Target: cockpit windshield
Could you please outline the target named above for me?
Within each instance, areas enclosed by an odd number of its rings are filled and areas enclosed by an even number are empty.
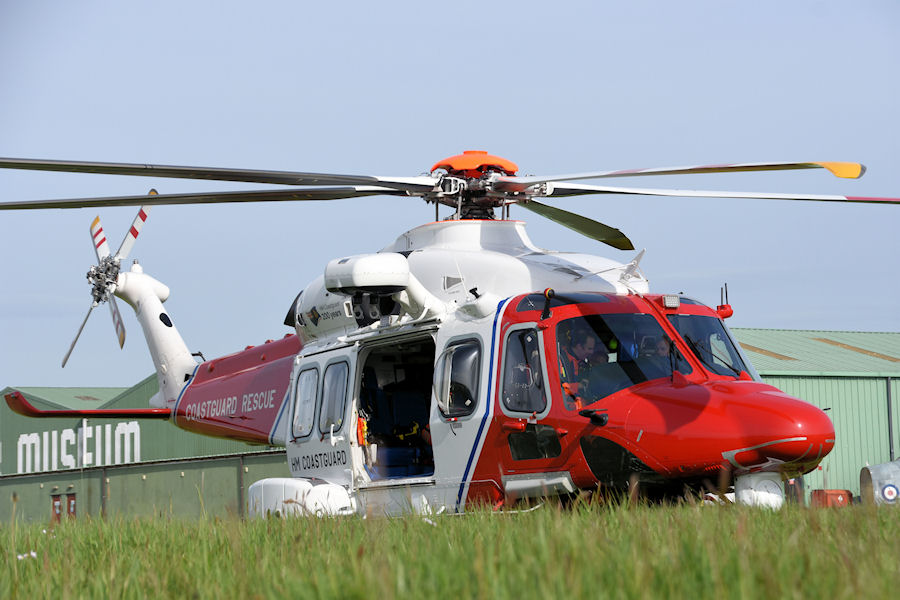
[[[711,316],[683,314],[668,315],[670,321],[699,360],[711,371],[720,375],[737,377],[744,370],[755,379],[759,379],[752,367],[744,361],[733,340],[719,319]]]
[[[563,320],[556,326],[560,374],[565,404],[568,409],[574,410],[628,387],[653,379],[671,376],[674,370],[686,375],[693,370],[652,315],[624,313],[592,315]]]

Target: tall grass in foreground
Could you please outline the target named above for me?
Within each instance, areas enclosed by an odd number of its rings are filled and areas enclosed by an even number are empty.
[[[311,597],[385,599],[397,597],[458,598],[872,598],[892,596],[900,586],[900,511],[860,507],[814,510],[791,507],[777,512],[736,507],[639,507],[583,505],[564,510],[548,507],[521,514],[472,513],[465,516],[389,519],[200,520],[152,519],[102,521],[80,520],[56,526],[3,524],[0,528],[0,598],[161,597],[268,598]],[[16,558],[33,550],[36,557]]]

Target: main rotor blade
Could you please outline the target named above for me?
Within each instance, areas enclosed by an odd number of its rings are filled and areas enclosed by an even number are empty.
[[[617,229],[577,214],[532,200],[518,205],[521,206],[581,234],[621,250],[633,250],[634,246],[624,233]]]
[[[643,169],[591,172],[551,176],[529,176],[525,177],[501,176],[493,185],[496,191],[520,192],[536,184],[559,181],[655,175],[696,174],[788,170],[822,168],[826,169],[836,176],[844,178],[859,178],[864,174],[865,168],[863,164],[850,162],[768,162],[766,163],[743,163]]]
[[[91,207],[197,204],[278,201],[305,201],[330,200],[377,195],[407,195],[406,191],[373,186],[348,186],[344,187],[301,189],[236,191],[203,193],[147,195],[22,201],[0,203],[0,210],[39,209],[58,208],[63,209]]]
[[[369,185],[382,186],[393,189],[422,193],[433,191],[438,180],[430,176],[406,177],[386,177],[362,175],[349,175],[302,172],[199,167],[121,163],[94,162],[9,158],[0,158],[0,168],[50,171],[193,179],[271,184],[304,185]]]
[[[851,202],[885,204],[900,204],[900,198],[807,194],[742,192],[724,191],[663,189],[598,186],[586,184],[551,184],[547,197],[559,197],[592,194],[619,194],[653,196],[714,198],[736,198],[790,200],[836,202]]]
[[[61,367],[64,368],[77,342],[94,307],[92,304],[87,313],[78,330],[74,339],[64,357],[62,361]]]

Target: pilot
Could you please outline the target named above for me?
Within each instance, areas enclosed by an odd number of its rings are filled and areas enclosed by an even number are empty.
[[[669,354],[670,348],[670,343],[664,338],[660,338],[656,344],[656,351],[655,356],[659,357],[663,357],[667,358]]]
[[[606,355],[602,352],[597,352],[597,337],[593,332],[585,329],[577,328],[572,331],[569,346],[564,348],[560,360],[561,379],[563,383],[564,396],[566,407],[571,410],[581,408],[582,402],[581,396],[585,394],[591,369],[597,362],[606,362]]]
[[[670,348],[671,342],[664,336],[654,340],[648,340],[649,342],[644,345],[642,368],[645,372],[646,378],[651,379],[671,375],[671,365]]]

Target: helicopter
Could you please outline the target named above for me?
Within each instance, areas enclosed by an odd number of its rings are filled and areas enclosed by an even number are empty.
[[[32,417],[138,418],[163,419],[191,432],[284,448],[291,477],[262,479],[248,493],[248,514],[395,514],[439,511],[462,512],[475,506],[511,507],[521,500],[592,493],[639,492],[660,499],[732,485],[737,502],[778,507],[785,499],[784,482],[814,470],[835,445],[835,427],[824,411],[762,382],[723,321],[734,313],[726,298],[715,309],[685,295],[652,293],[640,266],[643,250],[626,264],[599,256],[543,250],[528,238],[524,222],[508,218],[514,204],[616,249],[636,249],[621,230],[537,200],[588,194],[745,198],[897,204],[897,198],[632,188],[580,183],[585,180],[643,176],[821,169],[843,178],[859,178],[866,168],[850,162],[768,162],[589,172],[550,176],[517,176],[517,164],[484,151],[469,151],[436,162],[426,175],[404,177],[2,158],[1,168],[280,184],[287,189],[2,202],[0,210],[140,206],[139,212],[118,251],[112,254],[98,216],[89,229],[98,262],[88,271],[92,303],[63,361],[64,367],[94,307],[108,303],[121,346],[125,329],[115,298],[133,307],[150,350],[160,388],[146,410],[38,410],[16,391],[5,397],[12,410]],[[284,322],[292,331],[281,338],[219,358],[197,360],[163,306],[171,292],[138,264],[122,268],[153,205],[326,200],[380,195],[418,197],[435,206],[435,220],[407,231],[375,253],[337,257],[290,302]],[[439,219],[439,206],[453,208],[452,217]]]

